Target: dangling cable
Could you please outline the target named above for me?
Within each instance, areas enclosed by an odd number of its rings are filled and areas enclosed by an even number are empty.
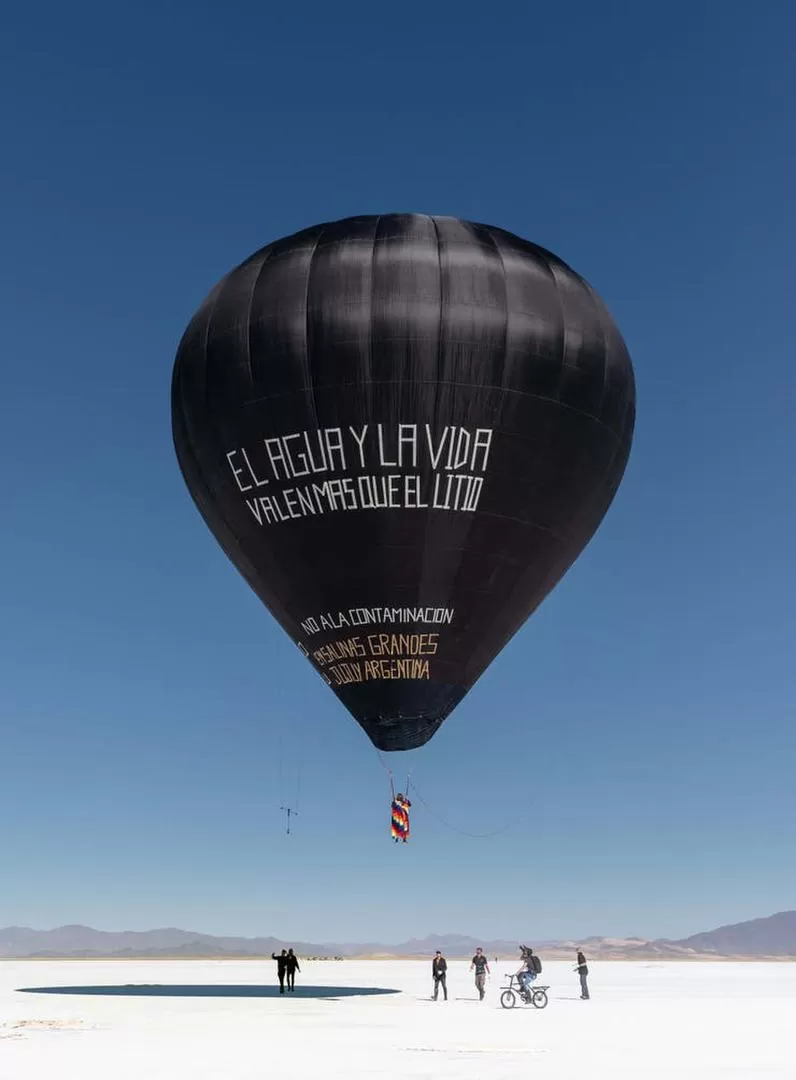
[[[501,834],[508,831],[519,823],[522,819],[524,815],[518,815],[507,824],[496,830],[485,833],[476,834],[461,829],[453,825],[431,808],[423,797],[416,784],[412,783],[412,790],[426,810],[444,826],[449,829],[467,838],[480,839],[487,839]]]
[[[286,815],[286,835],[291,835],[291,818],[299,816],[303,756],[303,743],[301,729],[299,729],[298,744],[298,751],[294,765],[295,771],[295,799],[291,801],[288,788],[292,787],[292,775],[292,771],[285,768],[285,744],[283,729],[279,733],[279,779],[280,811]]]
[[[279,791],[280,803],[285,802],[284,775],[284,754],[283,735],[280,729],[278,747],[279,767]]]
[[[295,801],[297,814],[300,806],[302,773],[303,769],[303,733],[300,727],[298,739],[298,759],[296,773],[296,796]]]

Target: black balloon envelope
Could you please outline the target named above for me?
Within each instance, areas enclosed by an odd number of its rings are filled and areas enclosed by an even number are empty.
[[[221,281],[198,310],[179,345],[172,383],[173,435],[181,470],[199,510],[229,558],[380,750],[404,750],[424,744],[584,549],[610,505],[628,461],[634,425],[635,391],[631,360],[614,322],[590,286],[553,254],[501,229],[447,217],[389,213],[317,225],[264,247]]]

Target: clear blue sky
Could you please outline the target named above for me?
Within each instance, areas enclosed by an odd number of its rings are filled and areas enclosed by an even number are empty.
[[[794,835],[796,552],[794,301],[794,6],[781,2],[420,5],[283,5],[186,3],[19,3],[4,18],[0,58],[2,269],[0,624],[0,925],[82,922],[106,929],[176,925],[218,933],[270,933],[309,940],[390,940],[447,931],[529,939],[595,933],[675,936],[796,906]],[[636,443],[625,482],[599,534],[572,571],[411,766],[419,789],[434,812],[480,833],[520,822],[489,841],[460,837],[416,802],[412,845],[396,850],[387,837],[387,779],[369,742],[229,565],[191,504],[171,448],[169,387],[174,350],[186,323],[215,280],[259,246],[305,225],[350,214],[398,210],[452,214],[503,226],[553,249],[593,283],[614,313],[635,359],[639,399]],[[294,795],[300,765],[300,818],[288,839],[277,808]]]

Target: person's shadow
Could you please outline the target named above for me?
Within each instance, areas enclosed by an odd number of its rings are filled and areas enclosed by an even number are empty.
[[[393,988],[338,986],[297,986],[295,990],[280,995],[278,986],[272,985],[221,984],[217,985],[138,984],[116,985],[60,986],[30,987],[17,988],[17,992],[35,994],[103,996],[166,997],[268,998],[281,997],[287,999],[337,999],[346,997],[396,994],[401,992]]]

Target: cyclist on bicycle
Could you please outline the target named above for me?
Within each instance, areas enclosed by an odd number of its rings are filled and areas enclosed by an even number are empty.
[[[520,948],[522,959],[522,964],[517,973],[518,980],[522,991],[527,994],[529,991],[530,985],[537,977],[541,970],[541,963],[538,957],[534,956],[532,949],[523,945]]]

